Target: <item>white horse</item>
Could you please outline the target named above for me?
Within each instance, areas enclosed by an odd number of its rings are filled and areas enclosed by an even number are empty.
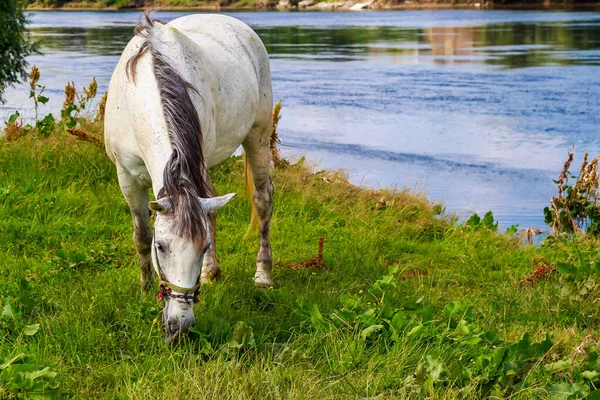
[[[152,284],[151,263],[161,279],[158,297],[165,300],[163,318],[168,342],[195,323],[193,308],[200,284],[219,277],[220,272],[216,259],[215,225],[217,209],[225,205],[235,194],[217,197],[207,169],[225,160],[242,144],[246,153],[246,172],[250,178],[253,206],[259,219],[260,245],[256,262],[255,284],[265,286],[271,285],[272,256],[270,242],[270,227],[273,188],[269,174],[270,162],[269,136],[272,125],[272,90],[268,55],[259,37],[250,27],[236,19],[221,15],[192,15],[176,19],[168,23],[152,19],[147,11],[144,19],[136,26],[134,38],[126,46],[110,81],[105,114],[105,140],[107,154],[116,166],[120,188],[129,205],[134,223],[134,239],[140,262],[142,287],[148,289]],[[150,209],[156,212],[153,232],[150,226]],[[152,187],[157,201],[150,201],[148,191]]]

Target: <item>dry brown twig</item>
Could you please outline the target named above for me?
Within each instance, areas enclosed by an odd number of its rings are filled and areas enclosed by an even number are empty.
[[[67,129],[67,132],[79,139],[82,140],[90,142],[97,146],[97,147],[102,148],[104,147],[104,143],[103,140],[91,134],[79,129],[75,129],[73,128],[71,129]]]
[[[323,251],[324,237],[320,237],[318,244],[318,252],[317,256],[312,258],[308,260],[297,263],[282,263],[280,262],[276,264],[279,266],[288,268],[303,269],[313,268],[320,269],[324,269],[329,270],[326,264],[322,262],[323,256]]]
[[[539,262],[534,258],[531,261],[534,266],[533,272],[529,275],[524,276],[520,283],[521,286],[537,284],[539,282],[546,279],[550,276],[556,273],[556,266],[551,265],[543,256]]]

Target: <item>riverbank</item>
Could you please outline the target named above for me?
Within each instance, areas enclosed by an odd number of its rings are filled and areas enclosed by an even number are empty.
[[[115,169],[101,148],[74,139],[57,126],[55,130],[20,132],[25,135],[12,141],[0,140],[0,255],[0,300],[4,310],[0,318],[0,398],[40,393],[81,398],[247,398],[330,399],[348,397],[480,399],[487,396],[529,398],[582,398],[593,391],[599,369],[594,339],[600,335],[600,310],[596,304],[600,289],[596,274],[598,240],[583,237],[549,240],[539,247],[529,246],[510,234],[499,233],[491,216],[460,225],[421,195],[406,191],[370,190],[350,185],[341,172],[314,171],[302,162],[273,169],[275,200],[272,235],[275,286],[265,290],[254,288],[252,281],[258,239],[243,237],[250,218],[248,202],[240,195],[220,211],[218,223],[218,259],[223,272],[220,282],[203,286],[195,310],[199,324],[179,344],[165,346],[159,320],[162,306],[153,293],[141,293],[129,211],[117,184]],[[235,156],[210,171],[219,193],[244,193],[243,161]],[[317,256],[319,239],[323,237],[322,268],[302,268],[302,262]],[[84,122],[82,129],[101,139],[102,122]]]

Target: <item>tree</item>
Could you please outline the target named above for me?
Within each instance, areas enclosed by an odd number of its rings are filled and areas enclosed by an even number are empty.
[[[0,0],[0,103],[6,102],[3,96],[6,87],[13,85],[21,80],[26,78],[26,69],[28,64],[26,57],[33,54],[40,54],[39,49],[39,44],[32,42],[29,34],[26,29],[27,21],[22,6],[21,0]]]

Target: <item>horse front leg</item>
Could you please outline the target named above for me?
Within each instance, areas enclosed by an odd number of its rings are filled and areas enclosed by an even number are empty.
[[[254,127],[248,137],[243,144],[253,180],[254,188],[253,203],[258,215],[260,245],[256,261],[257,268],[254,278],[256,286],[269,286],[273,285],[270,275],[273,263],[270,236],[270,226],[273,208],[273,187],[270,175],[270,164],[271,158],[269,143],[270,125],[260,127]]]
[[[140,264],[140,270],[141,274],[140,283],[143,291],[150,291],[154,282],[154,273],[152,269],[151,258],[151,248],[153,235],[150,226],[150,211],[148,207],[149,198],[148,189],[128,173],[121,168],[117,166],[117,172],[119,184],[122,192],[129,206],[133,220],[134,228],[133,239],[137,251]]]
[[[211,241],[211,245],[204,254],[201,276],[201,283],[207,283],[219,279],[221,273],[216,258],[216,249],[217,245],[216,230],[217,210],[208,212],[208,222]],[[208,175],[205,179],[208,184],[211,196],[216,198],[217,193]]]
[[[272,205],[273,187],[271,180],[269,176],[266,182],[260,186],[255,184],[255,193],[253,199],[259,218],[259,229],[260,245],[256,261],[257,268],[254,279],[256,285],[263,286],[273,286],[270,276],[273,262],[270,238],[270,225],[273,207]]]

